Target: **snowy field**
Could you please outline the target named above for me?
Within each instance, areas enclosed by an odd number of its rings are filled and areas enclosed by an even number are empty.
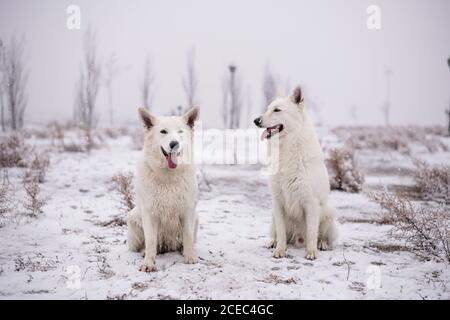
[[[375,223],[375,218],[380,210],[379,206],[369,200],[367,194],[383,187],[407,187],[413,183],[410,174],[412,164],[409,156],[395,152],[358,152],[358,160],[366,177],[363,193],[332,192],[331,201],[336,208],[340,238],[333,251],[320,252],[318,260],[309,261],[304,258],[304,247],[289,247],[287,258],[273,259],[271,250],[267,248],[271,201],[266,177],[260,174],[260,167],[253,165],[206,165],[198,169],[200,196],[197,209],[201,219],[197,247],[200,263],[187,266],[178,252],[158,255],[156,260],[157,272],[145,273],[137,271],[142,259],[140,255],[126,250],[126,226],[108,225],[107,222],[122,214],[117,207],[119,197],[111,180],[112,176],[120,172],[134,171],[138,151],[132,147],[130,136],[121,136],[115,139],[108,138],[104,147],[85,153],[50,151],[50,166],[42,190],[49,199],[38,218],[28,219],[17,218],[12,213],[3,217],[0,232],[0,299],[269,299],[450,299],[450,271],[447,263],[421,259],[387,236],[390,226]],[[435,164],[450,164],[450,153],[441,151],[431,153],[417,148],[414,155]],[[320,136],[325,147],[339,142],[330,130],[320,129]],[[10,168],[9,177],[12,182],[19,181],[22,169]],[[29,141],[38,148],[46,143],[34,138]]]

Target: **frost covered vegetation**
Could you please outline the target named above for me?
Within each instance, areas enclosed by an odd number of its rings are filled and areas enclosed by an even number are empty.
[[[200,191],[198,206],[200,221],[197,247],[199,264],[186,266],[178,253],[168,253],[158,258],[157,273],[147,274],[137,271],[142,258],[139,254],[129,252],[126,245],[126,212],[134,207],[133,174],[142,141],[142,133],[138,127],[96,128],[88,132],[69,123],[52,123],[47,126],[30,128],[0,136],[0,226],[2,234],[2,249],[0,255],[0,296],[5,298],[126,299],[222,298],[227,299],[371,298],[380,299],[449,299],[449,183],[448,175],[450,138],[445,136],[440,128],[419,128],[417,133],[411,128],[340,128],[333,130],[319,127],[319,135],[324,146],[332,189],[330,201],[336,208],[340,238],[334,250],[321,252],[317,261],[305,261],[303,245],[289,247],[286,259],[274,259],[268,247],[271,199],[266,177],[257,165],[203,165],[198,168]],[[367,285],[369,267],[380,268],[382,287],[373,289]],[[73,268],[80,271],[80,288],[69,285]]]
[[[354,151],[348,148],[334,148],[329,151],[326,161],[330,182],[330,186],[332,190],[339,190],[347,192],[360,192],[362,189],[364,177],[357,165],[356,162]]]
[[[443,202],[448,205],[450,205],[450,166],[448,165],[431,166],[425,162],[417,160],[414,161],[416,168],[414,171],[414,179],[416,183],[416,186],[421,196],[425,200],[433,200],[439,202]]]
[[[414,205],[404,196],[384,191],[373,196],[373,199],[384,209],[382,213],[380,222],[394,225],[393,228],[389,231],[389,235],[404,242],[410,249],[426,259],[435,258],[443,260],[450,264],[450,212],[448,207],[440,206],[436,206],[432,207],[423,205],[419,206]]]
[[[433,153],[439,151],[448,151],[448,145],[443,142],[442,137],[446,135],[447,131],[441,127],[425,127],[413,126],[399,127],[390,126],[386,127],[340,127],[333,130],[344,143],[352,148],[360,150],[398,151],[399,152],[409,154],[414,146],[420,146],[424,148],[429,152]]]

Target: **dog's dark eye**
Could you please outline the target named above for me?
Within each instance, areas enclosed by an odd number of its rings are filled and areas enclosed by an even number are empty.
[[[179,134],[183,133],[183,130],[179,130],[178,132]]]
[[[280,112],[282,110],[278,108],[276,108],[272,111],[276,112]]]
[[[167,130],[164,129],[159,132],[162,134],[167,134],[168,133]]]

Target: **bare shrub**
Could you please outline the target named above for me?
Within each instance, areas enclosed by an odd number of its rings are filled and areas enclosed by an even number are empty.
[[[141,150],[143,146],[144,142],[144,133],[142,128],[136,128],[130,135],[131,139],[133,148],[137,150]]]
[[[446,166],[442,165],[440,166],[432,167],[425,162],[418,160],[413,160],[417,170],[414,171],[414,177],[416,184],[417,189],[419,193],[424,200],[432,200],[440,202],[441,201],[445,202],[446,204],[450,204],[450,166]]]
[[[443,206],[428,208],[414,206],[406,197],[396,194],[391,194],[385,190],[379,193],[371,195],[371,198],[382,207],[381,220],[386,222],[390,222],[393,226],[389,233],[390,236],[396,239],[404,241],[409,248],[421,257],[429,259],[433,257],[440,260],[450,262],[450,212]]]
[[[3,170],[2,172],[0,188],[0,217],[3,217],[5,213],[9,212],[11,210],[12,206],[11,193],[10,195],[11,190],[11,186],[9,181],[8,174],[6,170]]]
[[[330,182],[330,186],[332,190],[339,190],[347,192],[361,192],[364,179],[364,175],[360,172],[355,159],[354,151],[348,148],[343,148],[341,149],[330,149],[328,158],[326,159],[326,163],[328,170]]]
[[[0,145],[0,168],[9,167],[26,167],[26,156],[30,149],[26,144],[22,135],[16,132],[8,135],[1,140]]]
[[[110,139],[116,139],[122,136],[128,135],[128,128],[124,127],[115,127],[113,128],[106,128],[102,131],[104,135],[105,136]]]
[[[55,135],[52,140],[52,144],[57,140],[57,146],[59,150],[65,152],[78,153],[89,152],[94,149],[98,149],[105,145],[105,142],[103,137],[100,133],[95,130],[79,129],[73,129],[70,135],[65,133],[65,129],[60,126],[55,126]]]
[[[34,177],[37,179],[38,183],[42,183],[45,181],[45,177],[49,166],[50,164],[50,160],[49,156],[47,152],[42,152],[40,153],[36,153],[31,161],[30,166],[29,164],[29,169],[26,173],[26,175]]]
[[[119,208],[125,212],[127,212],[133,209],[135,205],[134,203],[133,182],[133,175],[130,171],[126,173],[120,173],[113,176],[112,180],[115,184],[115,187],[121,197],[120,201]]]
[[[22,180],[22,184],[24,189],[26,193],[25,195],[25,199],[23,202],[23,206],[25,210],[25,214],[29,217],[35,218],[43,212],[42,207],[47,203],[47,199],[41,195],[41,190],[38,177],[35,173],[31,172],[27,172]]]
[[[411,144],[413,143],[421,145],[426,148],[429,152],[436,152],[440,150],[447,151],[448,147],[437,136],[437,129],[416,126],[398,127],[388,126],[390,127],[341,127],[334,130],[338,137],[346,143],[350,147],[356,149],[365,149],[387,151],[395,151],[407,154],[411,153]]]

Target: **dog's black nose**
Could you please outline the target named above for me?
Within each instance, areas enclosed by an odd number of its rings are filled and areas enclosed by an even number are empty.
[[[172,141],[169,143],[169,147],[173,150],[178,148],[179,146],[179,142],[177,141]]]
[[[262,121],[261,117],[257,117],[259,118],[254,119],[254,124],[259,127],[261,126]]]

